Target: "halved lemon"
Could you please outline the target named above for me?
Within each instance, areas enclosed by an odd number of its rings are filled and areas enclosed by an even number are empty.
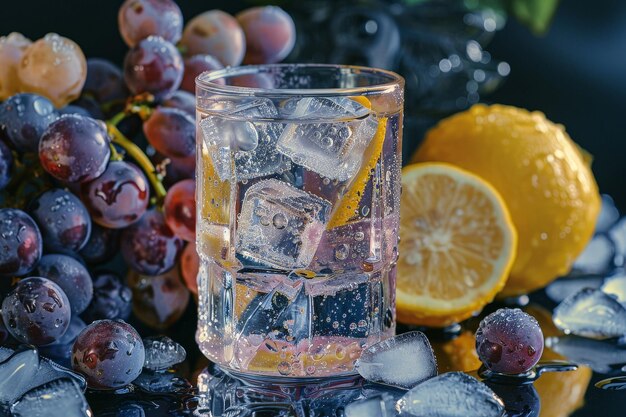
[[[517,235],[503,200],[492,186],[477,176],[448,164],[438,163],[411,164],[403,169],[402,178],[401,219],[397,287],[397,316],[399,321],[414,324],[441,327],[466,319],[489,303],[504,286],[516,252]]]

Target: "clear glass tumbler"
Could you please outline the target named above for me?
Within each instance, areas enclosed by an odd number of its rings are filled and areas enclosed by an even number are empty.
[[[200,258],[197,342],[205,355],[231,373],[260,377],[313,378],[354,374],[354,364],[363,349],[395,334],[395,282],[398,241],[403,100],[403,78],[389,71],[360,67],[328,65],[285,65],[235,67],[203,74],[197,78],[197,250]]]

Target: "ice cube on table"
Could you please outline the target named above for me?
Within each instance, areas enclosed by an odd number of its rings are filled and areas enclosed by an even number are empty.
[[[177,364],[184,361],[186,357],[186,352],[184,348],[173,340],[166,336],[151,336],[149,337],[143,338],[143,342],[145,350],[145,355],[144,368],[155,371],[168,369]]]
[[[554,302],[559,303],[569,296],[574,294],[585,288],[599,289],[603,283],[604,280],[602,276],[588,275],[590,276],[567,277],[558,279],[549,284],[545,289],[546,295]]]
[[[608,277],[607,277],[601,287],[602,291],[608,294],[616,297],[618,302],[619,302],[623,305],[626,305],[626,273],[623,272],[620,274]]]
[[[597,339],[611,338],[626,335],[626,308],[613,296],[609,295],[598,289],[585,288],[563,300],[555,309],[553,315],[553,321],[557,327],[567,333]]]
[[[260,181],[249,188],[245,194],[238,222],[236,249],[240,254],[264,265],[281,269],[290,269],[305,268],[311,263],[329,218],[330,203],[318,197],[298,189],[285,182],[273,179]]]
[[[378,395],[353,402],[347,405],[344,410],[345,417],[390,417],[398,415],[395,409],[396,402],[390,395],[386,395]]]
[[[402,416],[455,417],[479,416],[484,417],[501,417],[504,411],[504,405],[501,399],[483,383],[468,375],[461,372],[449,372],[430,379],[418,385],[406,393],[398,404]]]
[[[591,367],[596,373],[607,374],[619,370],[626,362],[626,348],[617,344],[612,341],[603,341],[590,339],[572,335],[560,337],[550,337],[546,339],[546,346],[555,352],[566,357],[571,361]]]
[[[231,180],[245,180],[282,172],[289,169],[291,165],[290,160],[276,150],[276,144],[283,128],[283,124],[268,121],[277,117],[278,113],[271,100],[264,98],[257,98],[248,102],[236,104],[227,101],[225,107],[211,114],[200,122],[200,128],[206,145],[212,158],[218,175],[222,181]]]
[[[601,209],[599,214],[597,218],[595,231],[597,233],[606,232],[616,223],[619,218],[619,212],[615,206],[613,198],[606,194],[602,194],[601,199]]]
[[[354,366],[361,376],[370,381],[407,389],[414,387],[421,382],[437,375],[437,366],[433,351],[427,337],[422,332],[415,331],[395,336],[371,346],[364,350]]]
[[[72,379],[66,378],[51,381],[43,385],[33,389],[26,393],[22,398],[12,405],[11,410],[13,417],[47,417],[52,416],[75,417],[88,417],[93,415],[85,398],[79,386]]]
[[[615,245],[611,239],[606,235],[602,234],[598,234],[593,237],[582,252],[575,261],[572,267],[573,271],[576,271],[589,274],[601,274],[610,271],[614,266],[614,261],[616,253]]]
[[[291,100],[285,105],[284,116],[293,121],[287,124],[278,141],[277,150],[288,156],[295,163],[303,166],[327,178],[344,181],[352,178],[361,166],[364,153],[375,133],[378,125],[377,119],[370,114],[370,110],[352,99],[345,97],[322,98],[318,97],[305,97],[295,101]]]
[[[152,393],[169,393],[180,394],[189,393],[192,387],[191,384],[175,372],[154,372],[149,370],[145,370],[131,383],[135,386],[145,392]]]

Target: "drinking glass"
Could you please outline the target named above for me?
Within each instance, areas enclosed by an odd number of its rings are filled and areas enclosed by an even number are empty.
[[[197,116],[197,250],[200,258],[197,342],[205,355],[228,372],[259,378],[304,379],[354,374],[354,365],[363,349],[395,334],[395,284],[398,243],[403,95],[404,80],[397,74],[384,70],[352,66],[301,64],[282,64],[229,68],[200,75],[196,80]]]

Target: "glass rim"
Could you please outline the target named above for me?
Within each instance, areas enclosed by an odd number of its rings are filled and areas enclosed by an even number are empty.
[[[197,76],[195,80],[196,87],[216,94],[246,96],[341,96],[362,95],[366,93],[375,94],[381,94],[393,92],[397,87],[403,88],[405,81],[402,76],[392,71],[372,67],[336,64],[298,63],[284,63],[278,64],[247,65],[230,67],[218,70],[206,71]],[[271,88],[247,87],[221,84],[214,81],[220,79],[238,76],[262,73],[269,68],[307,68],[330,69],[357,74],[367,74],[379,76],[386,79],[382,82],[368,86],[328,88]]]

